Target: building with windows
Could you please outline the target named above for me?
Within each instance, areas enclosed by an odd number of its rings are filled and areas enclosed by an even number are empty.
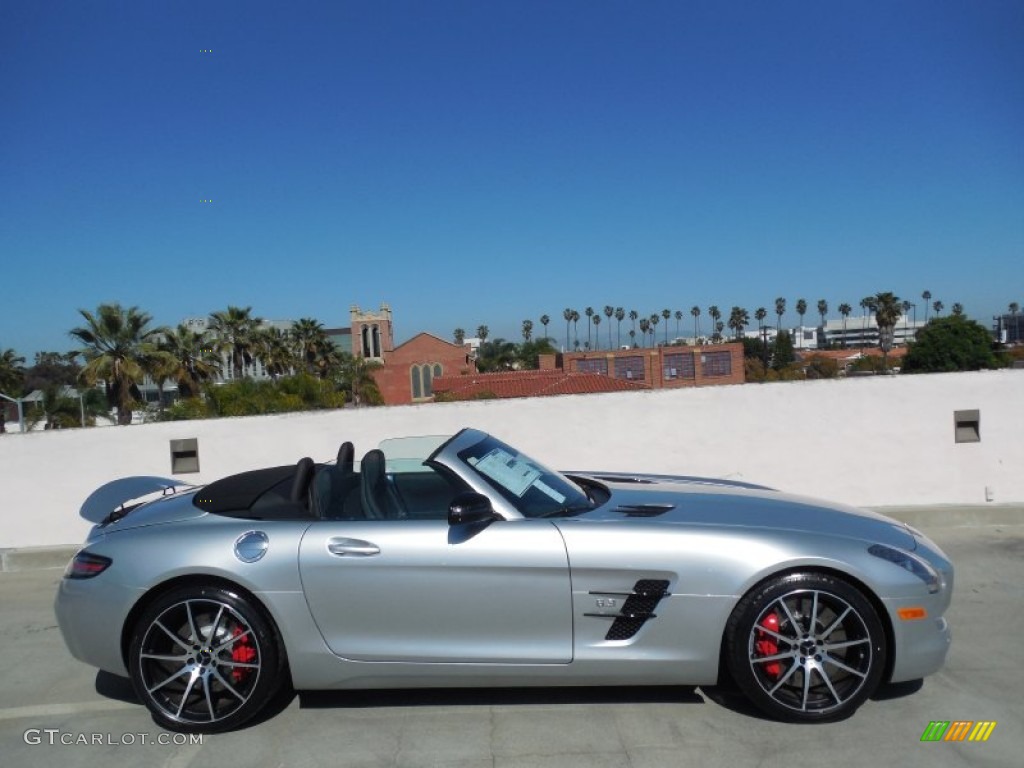
[[[541,356],[541,367],[559,367],[568,372],[597,373],[614,379],[640,383],[651,388],[672,388],[721,384],[736,384],[744,382],[743,345],[738,343],[698,346],[663,346],[609,351],[579,352]]]
[[[822,348],[828,348],[832,345],[848,348],[872,347],[878,348],[880,344],[879,331],[874,315],[870,314],[866,317],[850,318],[845,321],[845,329],[843,320],[829,322],[817,328],[818,346]],[[913,339],[917,331],[927,324],[923,321],[914,321],[904,317],[899,320],[894,328],[894,346],[904,346]]]
[[[993,328],[995,339],[1001,343],[1006,344],[1019,344],[1024,343],[1024,314],[1019,312],[1009,313],[994,317]]]

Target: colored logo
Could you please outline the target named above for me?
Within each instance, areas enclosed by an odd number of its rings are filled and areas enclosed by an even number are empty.
[[[940,741],[957,742],[970,741],[983,742],[988,740],[997,724],[997,721],[931,721],[923,732],[920,741],[925,742],[935,742]]]

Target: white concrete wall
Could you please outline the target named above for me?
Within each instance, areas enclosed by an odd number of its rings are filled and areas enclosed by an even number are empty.
[[[167,475],[170,471],[169,439],[198,437],[202,473],[182,476],[187,482],[208,482],[234,472],[266,465],[292,463],[305,454],[317,460],[331,460],[343,439],[354,440],[358,456],[389,436],[451,433],[466,425],[485,429],[553,466],[562,469],[638,470],[744,479],[791,491],[859,505],[902,505],[985,502],[985,488],[992,488],[996,502],[1024,502],[1024,371],[1002,371],[958,374],[853,378],[841,380],[425,405],[7,435],[0,438],[0,548],[78,543],[89,527],[77,514],[83,499],[100,484],[127,475]],[[979,408],[982,441],[975,444],[954,444],[953,411]]]

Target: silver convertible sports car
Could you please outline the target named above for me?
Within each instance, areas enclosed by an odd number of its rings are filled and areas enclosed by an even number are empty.
[[[951,639],[944,612],[950,604],[954,568],[938,547],[917,531],[879,515],[741,483],[659,475],[554,471],[486,433],[467,428],[452,436],[388,440],[355,463],[352,443],[342,445],[336,461],[318,465],[306,457],[294,465],[243,472],[195,489],[169,478],[133,477],[107,484],[89,496],[81,513],[96,525],[65,571],[55,602],[65,643],[76,658],[109,672],[128,677],[160,726],[206,733],[234,728],[253,718],[284,685],[298,690],[499,686],[710,685],[727,675],[756,706],[775,718],[796,721],[831,721],[851,714],[883,681],[914,681],[942,667]]]

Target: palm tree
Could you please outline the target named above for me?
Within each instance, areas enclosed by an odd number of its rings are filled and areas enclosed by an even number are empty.
[[[666,321],[665,332],[665,345],[669,344],[668,343],[668,338],[669,324],[668,322],[672,316],[672,311],[666,308],[662,310],[661,317]]]
[[[636,332],[633,328],[628,333],[631,341],[630,348],[636,348],[636,344],[635,340]]]
[[[566,308],[563,312],[563,317],[566,322],[566,350],[570,349],[569,324],[573,319],[574,310],[570,308]]]
[[[168,354],[167,376],[177,382],[179,397],[186,398],[194,397],[199,394],[201,384],[218,376],[221,368],[221,359],[216,353],[211,343],[207,341],[205,333],[195,331],[183,324],[179,324],[175,330],[167,329],[158,344],[159,349]]]
[[[262,361],[266,373],[274,379],[287,375],[301,367],[302,361],[292,336],[278,328],[268,327],[257,332],[254,341],[254,356]]]
[[[759,307],[755,312],[754,316],[758,323],[759,336],[763,332],[764,322],[763,322],[766,318],[767,314],[767,310],[763,307]]]
[[[719,320],[721,316],[721,313],[717,305],[711,305],[708,309],[709,316],[712,320],[712,328],[715,329]]]
[[[621,323],[626,315],[625,310],[621,307],[617,307],[614,314],[617,324],[617,346],[621,348]]]
[[[550,322],[550,318],[547,314],[543,314],[539,319],[544,329],[544,334],[545,338],[548,338],[547,327]]]
[[[715,325],[715,338],[717,343],[721,343],[723,337],[722,332],[725,326],[724,321],[718,320]]]
[[[652,340],[652,349],[656,344],[655,338],[656,332],[656,326],[660,323],[660,318],[658,314],[654,312],[650,317]]]
[[[479,325],[476,331],[477,337],[479,338],[481,345],[485,342],[489,333],[489,329],[487,325]]]
[[[1009,303],[1008,309],[1011,315],[1015,318],[1018,313],[1020,309],[1019,303],[1015,301]]]
[[[817,311],[821,318],[822,327],[826,326],[826,317],[828,310],[828,304],[826,300],[820,299],[817,303]]]
[[[902,313],[902,305],[898,297],[890,292],[880,292],[871,300],[875,314],[876,323],[879,329],[880,346],[883,353],[883,370],[887,370],[887,355],[892,346],[894,329]]]
[[[578,323],[580,318],[580,314],[577,310],[572,310],[571,319],[573,323],[573,327],[574,343],[577,350],[579,346]]]
[[[925,322],[928,323],[928,317],[929,303],[932,297],[932,294],[930,290],[924,290],[921,295],[925,303]]]
[[[611,330],[610,322],[615,312],[615,308],[609,305],[607,305],[603,308],[603,312],[608,321],[608,327],[609,349],[612,349]]]
[[[339,376],[338,377],[340,386],[349,396],[356,408],[363,404],[377,405],[383,402],[373,371],[381,367],[380,363],[376,361],[370,361],[360,356],[355,356],[344,352],[340,354]]]
[[[859,302],[863,312],[862,327],[861,347],[866,346],[866,321],[869,310],[873,310],[875,297],[869,296],[864,298]]]
[[[650,329],[650,321],[646,318],[641,318],[639,321],[639,325],[640,329],[643,339],[643,346],[646,346],[647,340],[647,334]]]
[[[297,354],[304,362],[307,372],[311,374],[317,370],[319,358],[323,355],[324,351],[330,343],[322,324],[313,318],[306,317],[300,319],[294,323],[288,334]]]
[[[157,348],[157,337],[166,329],[149,327],[152,317],[135,306],[125,308],[116,303],[99,305],[95,314],[79,309],[87,325],[73,328],[69,334],[86,346],[78,352],[88,361],[78,376],[86,386],[94,386],[99,380],[104,382],[109,406],[118,408],[118,424],[127,426],[132,420],[132,410],[142,397],[137,384],[143,380],[147,367],[162,359],[162,355]]]
[[[786,309],[786,299],[781,297],[775,299],[775,311],[777,315],[777,333],[781,333],[781,321]]]
[[[852,308],[850,304],[844,302],[839,305],[839,312],[843,319],[843,347],[845,348],[847,344],[846,336],[847,320],[852,311]]]
[[[522,334],[525,342],[530,342],[532,334],[533,324],[532,320],[527,319],[522,321]]]
[[[962,316],[964,313],[964,308],[962,303],[956,302],[952,306],[951,312],[955,316]]]
[[[628,315],[631,320],[632,324],[632,328],[634,332],[631,336],[635,337],[635,333],[637,322],[639,315],[636,310],[630,310]]]
[[[595,344],[594,348],[599,349],[600,338],[598,333],[601,320],[601,313],[595,313],[592,317],[592,321],[595,327]]]
[[[690,313],[694,319],[694,344],[698,344],[698,339],[700,335],[699,330],[699,319],[701,312],[699,306],[695,305],[691,308]]]
[[[904,300],[901,305],[904,320],[905,336],[907,332],[907,325],[911,309],[914,305],[910,302],[908,300]]]
[[[17,355],[13,349],[7,348],[0,355],[0,393],[4,393],[10,396],[17,397],[21,395],[25,371],[24,366],[25,358]],[[5,406],[0,403],[0,410]]]
[[[590,320],[594,314],[593,308],[589,306],[585,308],[585,314],[588,318],[587,323],[588,336],[587,345],[588,350],[590,347],[591,330],[590,329]]]
[[[247,368],[253,361],[253,349],[257,327],[264,321],[251,315],[251,306],[244,309],[230,305],[226,311],[215,312],[210,315],[209,329],[215,339],[215,346],[218,352],[227,351],[232,364],[232,377],[237,378],[245,377]]]
[[[465,341],[465,331],[462,327],[458,327],[454,329],[453,338],[454,336],[454,343],[458,346],[463,346]]]
[[[673,313],[676,320],[676,338],[678,339],[680,335],[679,325],[684,315],[682,311],[677,310]]]
[[[516,345],[502,338],[495,338],[493,341],[481,344],[478,353],[478,369],[483,372],[512,370],[518,357]]]
[[[751,314],[740,306],[734,306],[729,313],[729,328],[736,332],[736,342],[743,337],[743,329],[751,324]]]
[[[932,304],[932,308],[935,312],[936,316],[940,316],[943,309],[944,309],[944,305],[942,301],[937,300]]]
[[[796,302],[796,311],[800,319],[800,332],[798,336],[798,347],[802,347],[803,329],[804,317],[808,308],[805,300],[801,298]]]

